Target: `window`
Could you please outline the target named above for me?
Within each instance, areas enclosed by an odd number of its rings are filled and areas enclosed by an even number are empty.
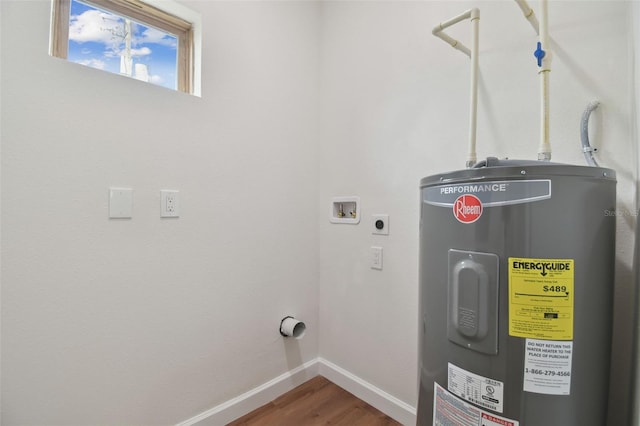
[[[51,54],[69,61],[115,73],[124,75],[183,92],[194,93],[194,74],[193,57],[194,33],[192,23],[175,15],[138,0],[53,0],[53,10]]]

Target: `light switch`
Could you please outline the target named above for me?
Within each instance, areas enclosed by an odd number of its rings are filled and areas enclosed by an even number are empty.
[[[109,218],[132,218],[133,189],[129,188],[110,188],[109,197]]]

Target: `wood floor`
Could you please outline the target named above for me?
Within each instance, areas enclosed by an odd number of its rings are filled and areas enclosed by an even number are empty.
[[[226,426],[308,426],[327,425],[350,426],[374,426],[401,425],[383,413],[321,376],[317,376],[271,402],[238,419]]]

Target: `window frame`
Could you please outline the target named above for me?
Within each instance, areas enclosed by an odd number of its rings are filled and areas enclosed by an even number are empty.
[[[161,30],[177,37],[178,42],[177,51],[177,91],[194,94],[194,25],[186,20],[139,0],[78,0],[91,6],[109,11],[120,16],[126,17],[145,25]],[[52,13],[52,31],[50,51],[51,55],[63,59],[67,59],[68,55],[70,8],[72,0],[53,0]]]

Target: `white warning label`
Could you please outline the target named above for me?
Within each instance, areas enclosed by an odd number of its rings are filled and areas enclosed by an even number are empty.
[[[434,383],[434,401],[433,426],[448,426],[452,425],[463,426],[477,426],[480,418],[481,410],[461,400],[445,390],[436,383]]]
[[[569,395],[571,384],[571,371],[573,342],[569,341],[552,341],[546,340],[526,339],[523,390],[540,394],[559,395]]]
[[[465,400],[487,409],[501,413],[503,412],[503,383],[499,381],[477,375],[449,363],[448,366],[448,390],[454,394]]]
[[[489,413],[462,400],[445,389],[436,383],[434,383],[434,399],[433,426],[519,426],[519,422],[516,420],[509,419]]]

